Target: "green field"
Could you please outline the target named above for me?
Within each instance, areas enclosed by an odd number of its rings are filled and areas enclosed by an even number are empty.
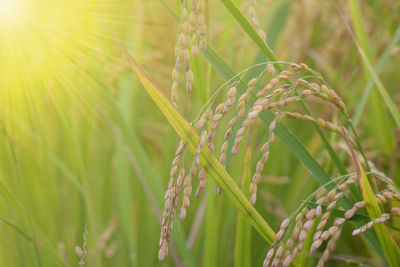
[[[0,266],[104,266],[358,266],[400,266],[400,74],[400,2],[395,0],[338,0],[334,1],[244,0],[0,0]]]

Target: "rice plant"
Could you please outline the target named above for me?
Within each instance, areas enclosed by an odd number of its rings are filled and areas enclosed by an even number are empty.
[[[400,146],[399,79],[400,4],[390,0],[378,1],[339,0],[335,1],[239,0],[169,0],[55,1],[0,0],[0,125],[1,129],[0,210],[0,266],[367,266],[400,266],[399,230],[400,202]]]

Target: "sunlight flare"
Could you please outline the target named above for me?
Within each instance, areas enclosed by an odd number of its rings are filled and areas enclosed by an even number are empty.
[[[4,28],[8,28],[13,26],[14,25],[18,25],[23,20],[25,13],[25,9],[26,5],[20,0],[0,0],[0,23],[3,29]]]

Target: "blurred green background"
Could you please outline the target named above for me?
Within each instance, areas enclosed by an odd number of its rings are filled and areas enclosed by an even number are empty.
[[[237,213],[224,196],[215,194],[215,185],[211,182],[202,198],[193,200],[185,221],[175,225],[170,256],[162,263],[158,263],[159,220],[171,164],[179,138],[138,82],[122,52],[107,29],[117,35],[165,93],[169,96],[171,71],[175,61],[174,50],[178,26],[166,7],[178,13],[180,0],[112,0],[30,1],[16,0],[22,11],[18,19],[0,19],[0,266],[78,266],[79,259],[75,252],[75,246],[82,246],[85,223],[88,229],[88,244],[87,266],[232,266],[234,262],[235,230]],[[372,87],[369,95],[364,92],[370,78],[363,66],[355,44],[338,13],[338,8],[351,25],[351,10],[348,1],[319,1],[259,0],[257,11],[261,26],[266,31],[267,39],[279,60],[304,62],[321,73],[327,81],[343,98],[351,114],[359,110],[358,130],[368,158],[391,177],[398,177],[400,169],[398,154],[400,136],[376,88]],[[304,167],[279,140],[273,146],[270,159],[264,169],[265,178],[260,185],[257,209],[274,229],[318,186]],[[400,48],[397,43],[400,36],[400,2],[391,0],[360,1],[369,51],[368,56],[388,89],[393,101],[399,106]],[[219,1],[207,1],[208,42],[236,73],[264,59],[256,47]],[[201,54],[192,61],[195,83],[193,93],[188,95],[182,85],[178,107],[188,121],[192,121],[209,97],[224,81]],[[284,122],[302,141],[333,178],[337,173],[314,129],[294,120]],[[359,238],[346,238],[351,234],[349,229],[343,235],[336,253],[368,258],[373,254]],[[268,247],[254,230],[251,239],[251,266],[261,266]],[[229,173],[239,183],[241,178],[243,157],[237,157],[238,164],[232,164]],[[314,103],[321,117],[333,119],[332,108]],[[351,259],[330,261],[331,266],[353,266]],[[265,132],[261,129],[253,133],[254,142],[262,143]],[[11,0],[2,0],[0,7],[5,8]],[[311,257],[305,264],[312,264],[316,260]]]

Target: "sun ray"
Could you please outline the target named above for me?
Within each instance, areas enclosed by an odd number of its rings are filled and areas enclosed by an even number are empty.
[[[106,81],[108,73],[104,66],[116,64],[116,56],[120,53],[104,27],[105,23],[116,32],[123,32],[128,26],[134,29],[141,29],[141,21],[129,15],[135,9],[133,2],[97,0],[92,1],[80,0],[62,1],[40,0],[31,1],[21,0],[0,0],[0,115],[1,119],[6,121],[15,116],[28,121],[34,125],[35,118],[43,117],[44,111],[53,109],[60,118],[68,119],[69,108],[82,106],[84,111],[88,113],[95,108],[102,106],[95,102],[102,90],[107,90]],[[120,12],[110,12],[113,8]]]

